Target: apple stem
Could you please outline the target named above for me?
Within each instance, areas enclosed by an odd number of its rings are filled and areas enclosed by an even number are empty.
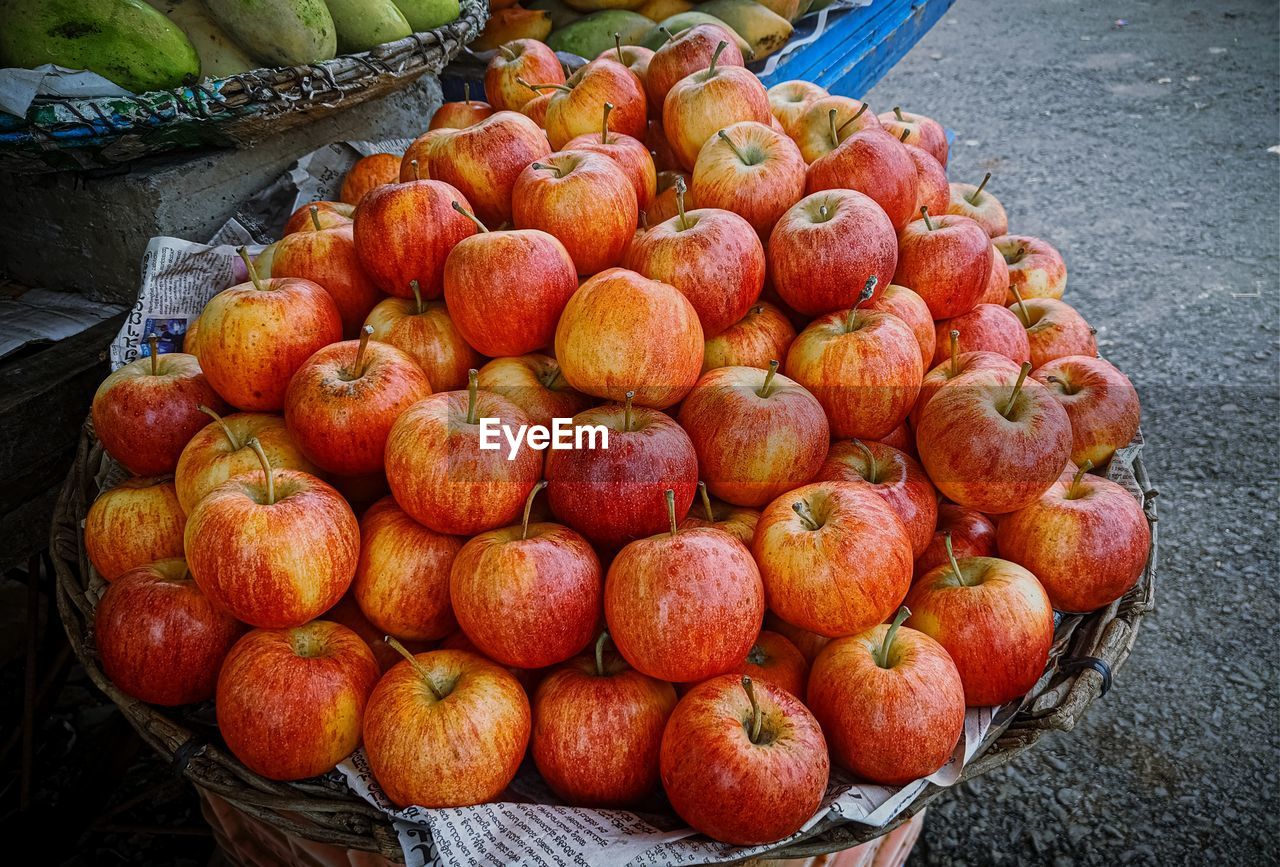
[[[960,332],[954,328],[949,331],[950,345],[951,378],[959,376],[960,370],[958,363],[959,343]]]
[[[630,432],[632,421],[632,406],[635,393],[633,389],[624,394],[624,432]]]
[[[698,490],[707,521],[710,523],[715,523],[715,518],[706,483],[700,480],[698,483]]]
[[[858,307],[871,298],[878,282],[878,277],[873,274],[867,280],[862,291],[847,315],[845,323],[845,332],[849,333],[855,330]]]
[[[868,466],[868,473],[865,480],[874,484],[879,481],[879,468],[875,457],[873,453],[865,443],[859,439],[853,439],[852,442],[863,454]]]
[[[479,220],[477,216],[463,207],[458,201],[452,201],[452,208],[459,213],[463,215],[473,222],[481,233],[488,233],[489,229],[485,226],[483,222]]]
[[[894,114],[896,119],[899,121],[905,122],[905,119],[899,106],[894,106],[892,110]]]
[[[772,392],[773,382],[779,367],[779,360],[771,360],[769,364],[769,369],[762,385],[756,392],[759,397],[764,398],[768,398]]]
[[[799,517],[804,527],[811,531],[815,531],[819,529],[820,525],[812,513],[808,505],[804,500],[794,502],[792,506],[793,510]]]
[[[960,568],[954,553],[951,531],[949,530],[944,532],[944,543],[948,559],[953,572],[961,586],[969,586],[964,574]]]
[[[478,421],[478,371],[473,368],[468,371],[468,406],[466,420],[467,424],[476,424]]]
[[[537,87],[531,84],[521,76],[517,76],[516,79],[517,84],[521,85],[539,94],[540,92]]]
[[[828,206],[825,202],[819,206],[819,214],[823,221],[829,220],[829,210]]]
[[[232,447],[233,452],[241,449],[243,445],[233,434],[229,427],[218,413],[205,405],[201,404],[198,409],[211,417],[221,428]]]
[[[728,41],[720,41],[712,55],[704,80],[711,78],[715,73],[715,67],[721,54],[728,45]]]
[[[527,86],[534,90],[539,92],[543,90],[554,89],[568,93],[572,93],[572,88],[566,85],[550,83],[545,83],[541,84],[528,84]]]
[[[749,700],[752,712],[751,725],[748,735],[753,744],[758,743],[762,724],[762,713],[757,699],[755,695],[752,679],[748,675],[743,675],[741,682]]]
[[[350,379],[347,381],[358,379],[363,376],[365,369],[365,358],[367,346],[374,330],[372,326],[366,324],[362,327],[353,367],[349,373]]]
[[[536,162],[531,163],[530,167],[536,170],[548,170],[553,172],[556,178],[562,177],[562,171],[557,166]]]
[[[610,638],[608,631],[602,631],[595,643],[594,652],[595,660],[596,676],[603,677],[605,674],[603,662],[603,653],[605,644]]]
[[[261,291],[265,289],[255,267],[251,257],[249,255],[246,247],[241,246],[238,251],[246,266],[251,281],[255,288]]]
[[[760,315],[764,313],[765,309],[764,305],[757,305],[751,308],[750,313],[754,315]]]
[[[670,31],[665,25],[660,25],[656,28],[664,35],[665,35],[668,42],[675,40],[675,34]]]
[[[608,135],[609,131],[608,122],[609,116],[615,107],[612,103],[606,101],[603,106],[603,113],[601,133],[601,144],[608,144]]]
[[[902,624],[912,613],[904,604],[898,611],[893,621],[887,630],[882,644],[875,655],[875,661],[880,668],[887,669],[891,667],[889,663],[889,656],[896,633]]]
[[[626,65],[624,56],[623,56],[619,32],[615,32],[613,36],[615,43],[615,49],[620,63]]]
[[[933,232],[935,228],[930,218],[927,206],[921,206],[920,212],[928,230]]]
[[[992,172],[987,172],[982,181],[975,191],[964,198],[972,205],[977,205],[978,201],[981,197],[983,191],[992,176]]]
[[[526,499],[522,520],[522,525],[521,540],[526,540],[531,512],[534,501],[539,492],[549,485],[544,479],[535,484],[535,485]]]
[[[424,311],[419,281],[413,278],[409,284],[415,300],[416,308],[416,314],[421,315]]]
[[[1086,459],[1078,468],[1066,495],[1066,499],[1076,499],[1080,496],[1079,485],[1084,475],[1094,466],[1091,460]]]
[[[740,161],[745,165],[754,165],[734,143],[730,138],[724,129],[717,131],[717,136],[725,142]]]
[[[437,701],[443,700],[444,696],[438,690],[432,680],[428,671],[404,645],[392,636],[386,635],[383,640],[390,645],[414,668],[422,680],[427,686]]]
[[[1031,362],[1024,362],[1021,367],[1019,375],[1009,399],[1004,409],[1002,410],[1001,415],[1007,419],[1012,411],[1017,398],[1024,384],[1026,378],[1032,367]]]
[[[158,344],[159,340],[158,335],[152,334],[146,338],[149,350],[151,375],[155,376],[159,376],[159,348]]]
[[[687,191],[687,185],[682,176],[677,176],[675,183],[675,193],[679,219],[678,225],[680,230],[682,231],[688,228],[685,209],[684,196]]]
[[[1014,295],[1020,319],[1022,320],[1024,327],[1030,328],[1029,314],[1025,307],[1024,300],[1018,288],[1011,284],[1009,288]]]
[[[907,139],[910,135],[911,130],[908,128],[904,128],[901,133],[899,137],[899,141],[905,144]]]
[[[516,59],[518,55],[510,48],[504,44],[499,46],[498,51],[503,54],[508,61],[511,61]]]
[[[670,534],[673,538],[677,536],[678,532],[678,525],[675,506],[675,493],[673,489],[667,489],[665,492],[665,497],[670,526]]]
[[[319,207],[313,204],[309,208],[309,212],[314,230],[319,231],[323,229],[322,225],[319,218]]]
[[[840,145],[839,132],[839,128],[837,127],[836,120],[838,112],[834,107],[828,111],[829,123],[829,128],[833,147]]]
[[[267,501],[266,505],[273,505],[276,501],[273,471],[268,458],[259,440],[255,437],[249,439],[247,444],[253,449],[262,467],[266,479],[267,493]]]
[[[540,380],[545,387],[550,390],[554,390],[555,386],[559,383],[562,378],[562,371],[558,364],[552,364],[550,376],[546,378],[540,378]]]
[[[865,113],[869,108],[869,104],[863,102],[857,111],[857,112],[838,127],[838,132],[843,130],[849,125],[853,123]]]
[[[413,175],[415,181],[420,181],[421,179],[419,163],[417,159],[412,159],[410,163]]]

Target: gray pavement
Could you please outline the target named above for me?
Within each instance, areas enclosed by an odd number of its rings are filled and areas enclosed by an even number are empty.
[[[1161,494],[1161,569],[1156,612],[1146,618],[1135,650],[1112,690],[1073,733],[1051,735],[1009,768],[967,784],[932,810],[912,864],[1263,864],[1277,861],[1277,772],[1280,762],[1276,505],[1280,467],[1277,337],[1280,332],[1280,59],[1275,2],[1103,2],[961,0],[867,98],[878,112],[896,104],[933,116],[957,131],[949,174],[973,182],[994,171],[991,187],[1010,212],[1012,231],[1043,236],[1063,250],[1070,274],[1067,298],[1099,329],[1101,351],[1130,375],[1143,396],[1147,467]]]

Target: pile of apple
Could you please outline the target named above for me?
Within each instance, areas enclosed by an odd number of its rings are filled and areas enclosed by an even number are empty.
[[[245,281],[214,296],[188,334],[185,352],[143,357],[111,374],[93,400],[93,424],[106,451],[135,476],[95,501],[84,526],[88,556],[109,585],[96,612],[96,640],[105,673],[126,693],[163,706],[213,699],[225,744],[254,772],[283,781],[321,775],[362,744],[382,789],[396,805],[461,806],[498,798],[530,750],[536,769],[565,803],[597,807],[649,805],[660,788],[686,822],[717,840],[752,845],[790,836],[818,809],[832,760],[862,781],[899,785],[939,769],[961,738],[966,706],[1000,705],[1024,695],[1045,672],[1056,610],[1088,613],[1132,588],[1148,558],[1149,530],[1135,497],[1099,473],[1138,430],[1139,404],[1129,380],[1097,355],[1092,328],[1061,299],[1066,266],[1048,242],[1008,233],[1004,208],[983,186],[947,182],[947,138],[935,120],[897,110],[877,116],[863,103],[796,80],[765,91],[723,29],[697,25],[653,52],[606,53],[566,80],[554,54],[533,40],[509,44],[487,70],[487,100],[446,104],[406,154],[362,159],[343,183],[348,200],[303,207]],[[543,449],[533,438],[481,449],[481,419],[528,431],[559,418],[608,428],[609,448]]]

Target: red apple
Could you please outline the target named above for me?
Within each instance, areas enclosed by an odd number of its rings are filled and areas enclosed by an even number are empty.
[[[1054,629],[1054,614],[1043,587],[1029,571],[1009,561],[986,557],[973,557],[960,560],[954,558],[921,577],[912,587],[905,603],[912,613],[906,625],[924,633],[942,645],[956,665],[964,690],[965,704],[971,706],[998,706],[1024,695],[1040,679],[1046,665]]]
[[[215,391],[195,356],[182,353],[158,353],[158,339],[153,336],[149,338],[150,353],[110,373],[99,386],[93,397],[91,411],[95,434],[108,454],[133,474],[145,476],[173,473],[184,446],[208,422],[200,406],[223,410],[227,406]]]
[[[902,423],[915,403],[923,374],[919,345],[909,325],[892,314],[854,309],[831,313],[814,320],[792,343],[786,356],[786,374],[814,394],[827,413],[833,437],[879,440]],[[873,287],[874,275],[864,289],[864,299]]]
[[[986,289],[991,275],[992,242],[979,225],[966,218],[949,215],[934,217],[923,210],[921,219],[911,222],[902,231],[899,243],[899,257],[893,281],[913,289],[927,302],[934,319],[945,319],[961,315],[973,309]]]
[[[866,103],[850,97],[825,95],[812,100],[802,112],[789,125],[784,124],[786,131],[796,142],[806,164],[811,164],[832,151],[848,138],[856,133],[869,129],[880,129],[879,121]]]
[[[1009,290],[1010,284],[1009,267],[1000,251],[992,244],[991,268],[985,289],[979,299],[979,303],[1008,304],[1007,300],[1011,294]]]
[[[834,150],[812,162],[807,171],[806,190],[809,194],[831,189],[852,189],[866,194],[883,209],[896,230],[902,231],[917,212],[917,169],[905,146],[881,129],[869,128],[845,138]],[[916,289],[910,282],[897,281]]]
[[[205,701],[213,697],[219,670],[225,656],[243,629],[229,614],[215,607],[190,578],[183,559],[174,557],[135,568],[116,578],[99,601],[94,616],[94,640],[104,674],[123,692],[143,702],[165,706],[175,706]]]
[[[694,385],[701,369],[704,335],[695,309],[685,296],[674,287],[621,268],[605,270],[584,282],[566,306],[556,331],[555,352],[565,378],[577,391],[618,402],[633,390],[635,404],[662,409],[680,401]]]
[[[442,103],[432,116],[428,129],[433,130],[444,128],[467,128],[492,115],[495,110],[488,102],[481,100],[471,100],[469,82],[464,82],[464,97],[463,101]],[[500,51],[498,57],[502,56]]]
[[[352,595],[349,591],[336,605],[324,613],[323,620],[345,626],[357,634],[369,648],[378,664],[380,671],[384,673],[401,659],[400,655],[386,642],[387,632],[371,623],[361,610]],[[423,642],[409,642],[409,647],[415,652],[420,652],[426,649]]]
[[[717,841],[738,845],[753,845],[779,841],[798,831],[818,810],[829,778],[829,756],[820,726],[801,701],[780,686],[734,674],[717,677],[692,689],[674,709],[664,734],[660,756],[661,781],[673,808],[689,825]]]
[[[932,214],[947,214],[950,201],[950,190],[945,169],[929,152],[913,144],[903,143],[917,170],[917,181],[916,212],[923,206]]]
[[[426,376],[409,355],[389,344],[368,340],[374,328],[365,325],[360,340],[339,342],[320,349],[300,367],[291,380],[284,404],[284,415],[291,437],[306,457],[327,472],[348,476],[372,474],[382,471],[385,443],[393,423],[406,408],[432,393]]]
[[[555,523],[528,523],[532,499],[547,482],[540,482],[533,489],[521,524],[479,534],[468,541],[458,553],[450,573],[450,596],[460,628],[486,656],[504,665],[534,670],[563,662],[580,652],[590,642],[600,617],[602,584],[601,562],[586,539],[572,529]]]
[[[734,505],[760,507],[782,494],[810,481],[824,460],[831,435],[823,408],[815,397],[794,381],[777,374],[778,362],[773,361],[769,372],[750,367],[728,367],[715,369],[702,376],[682,405],[678,421],[689,435],[698,457],[698,466],[709,492]]]
[[[936,325],[935,341],[937,346],[930,366],[940,365],[949,358],[949,332],[959,331],[959,342],[969,351],[989,352],[1003,356],[1018,364],[1031,360],[1030,346],[1026,328],[1015,314],[1004,306],[992,304],[978,304],[969,311],[949,319],[939,320]]]
[[[608,129],[638,139],[644,139],[647,128],[648,109],[644,86],[637,75],[610,55],[602,55],[579,69],[562,84],[557,84],[547,105],[544,125],[552,148],[560,151],[573,137],[599,131],[600,118],[605,102],[615,106],[608,118]]]
[[[672,85],[662,104],[663,127],[675,155],[684,169],[693,170],[701,147],[718,131],[740,121],[754,121],[768,125],[772,117],[766,90],[755,74],[738,65],[723,65],[719,62],[734,41],[722,40],[717,44],[707,68],[689,74]]]
[[[776,632],[762,630],[738,669],[736,673],[748,675],[755,682],[767,682],[777,685],[803,701],[808,676],[809,664],[803,653],[784,636]]]
[[[537,96],[522,105],[519,111],[544,129],[547,109],[553,95],[553,92],[541,92],[536,88],[530,88]]]
[[[615,46],[600,53],[595,60],[604,57],[615,60],[630,69],[641,81],[643,85],[646,81],[649,65],[655,53],[652,49],[638,45],[621,45],[620,34],[614,33]]]
[[[699,503],[691,507],[686,517],[679,522],[679,528],[684,529],[710,527],[723,530],[746,546],[750,548],[760,513],[754,509],[734,506],[719,500],[714,500],[708,495],[705,481],[698,481]]]
[[[770,609],[786,621],[807,630],[831,637],[857,633],[883,621],[898,607],[910,584],[912,557],[911,539],[899,516],[871,489],[846,482],[816,482],[780,496],[762,512],[752,549],[761,571]]]
[[[514,449],[503,439],[502,428],[512,435],[529,420],[518,407],[493,393],[479,392],[476,373],[472,371],[468,391],[437,393],[408,407],[395,422],[387,439],[385,464],[388,483],[397,503],[413,518],[436,532],[468,536],[511,523],[518,516],[525,501],[542,473],[542,454],[521,441]],[[491,426],[488,436],[481,432]]]
[[[768,368],[770,360],[785,358],[787,350],[797,333],[784,313],[772,304],[761,302],[750,307],[745,317],[719,334],[706,340],[704,346],[703,373],[720,367],[741,366]]]
[[[928,117],[903,111],[895,106],[892,111],[881,114],[878,118],[882,126],[889,132],[896,137],[906,134],[905,142],[918,146],[934,157],[941,167],[946,168],[948,161],[948,143],[945,130],[938,122]]]
[[[811,664],[825,646],[831,639],[825,636],[798,627],[783,620],[775,613],[771,611],[767,611],[764,623],[766,629],[776,632],[784,637],[801,652],[807,663]]]
[[[832,443],[826,459],[814,477],[816,481],[835,481],[851,483],[866,488],[882,498],[901,520],[910,540],[913,559],[920,556],[931,540],[937,521],[937,491],[918,462],[904,452],[883,443],[852,440]]]
[[[879,442],[897,449],[912,457],[918,461],[915,447],[914,436],[908,420],[880,439]]]
[[[767,238],[782,215],[805,195],[805,164],[793,140],[763,124],[746,120],[719,131],[702,146],[694,166],[692,185],[695,197],[702,207],[729,210],[745,218],[762,238]]]
[[[988,171],[979,185],[964,183],[949,183],[949,201],[945,212],[967,217],[980,224],[990,237],[995,238],[1008,233],[1008,219],[1004,207],[994,195],[984,190],[992,175]]]
[[[1138,395],[1129,379],[1113,365],[1100,358],[1081,356],[1067,356],[1052,361],[1034,371],[1033,378],[1047,385],[1049,394],[1060,404],[1069,420],[1072,440],[1070,459],[1079,465],[1087,461],[1098,467],[1104,466],[1117,449],[1127,446],[1138,431],[1141,413]]]
[[[898,317],[910,326],[919,344],[923,366],[926,370],[932,367],[934,354],[937,344],[934,322],[927,304],[917,293],[907,287],[891,283],[876,297],[865,305],[865,309],[889,313]]]
[[[291,628],[253,630],[241,638],[229,651],[218,678],[216,705],[218,729],[233,754],[253,771],[272,780],[300,780],[324,774],[349,755],[360,743],[363,710],[381,671],[365,641],[348,628],[328,621],[316,621]]]
[[[496,393],[519,407],[529,419],[531,425],[551,427],[555,418],[571,418],[594,404],[594,400],[570,388],[561,373],[559,363],[551,356],[535,353],[514,357],[494,358],[478,371],[478,388]]]
[[[745,62],[732,33],[723,26],[712,24],[700,24],[681,31],[655,51],[649,62],[644,81],[649,104],[660,109],[671,89],[686,76],[710,68],[718,47],[723,41],[726,45],[714,62],[723,67],[744,67]]]
[[[401,163],[399,180],[404,183],[430,179],[429,166],[431,149],[436,141],[449,133],[452,128],[442,128],[434,130],[430,130],[412,141],[401,158]]]
[[[366,273],[382,291],[400,298],[412,298],[411,282],[416,280],[424,298],[433,300],[441,294],[445,259],[456,244],[476,231],[474,223],[451,206],[457,201],[471,211],[471,204],[456,187],[438,180],[415,180],[377,188],[365,196],[354,218],[354,239],[358,256]],[[432,135],[450,135],[445,130]]]
[[[932,369],[923,378],[919,394],[910,415],[910,422],[913,427],[918,427],[921,413],[938,390],[948,383],[968,374],[980,371],[991,371],[1006,372],[1016,376],[1019,370],[1018,365],[1006,356],[991,352],[960,352],[959,332],[954,330],[947,335],[950,348],[950,358]]]
[[[811,82],[800,80],[788,80],[776,84],[769,88],[767,92],[773,117],[781,126],[786,134],[794,139],[798,136],[796,123],[813,102],[828,95],[827,91],[818,85]]]
[[[316,201],[298,207],[289,217],[281,233],[281,237],[299,231],[314,229],[314,222],[310,212],[312,206],[318,209],[318,218],[324,228],[329,228],[350,224],[355,211],[355,205],[344,202]]]
[[[331,487],[316,477],[298,471],[272,469],[259,443],[253,445],[265,472],[230,479],[203,498],[190,513],[185,530],[185,550],[189,568],[201,590],[216,603],[244,622],[262,628],[285,628],[302,625],[332,607],[348,589],[355,573],[359,551],[359,525],[347,502]]]
[[[564,70],[554,52],[543,42],[533,39],[518,39],[500,46],[497,53],[487,66],[484,77],[484,90],[487,100],[496,111],[517,110],[533,99],[536,93],[518,79],[535,83],[560,84],[565,81]]]
[[[510,672],[474,653],[456,650],[438,650],[411,656],[388,671],[374,689],[365,708],[363,733],[365,752],[374,775],[387,797],[400,807],[415,805],[428,808],[467,806],[495,800],[513,779],[528,746],[531,724],[529,703],[523,688]]]
[[[458,200],[486,224],[497,226],[512,218],[513,189],[523,170],[532,162],[547,156],[552,151],[545,134],[534,121],[519,112],[500,111],[467,128],[446,131],[431,141],[427,161],[430,178],[451,185],[467,198]]]
[[[514,222],[517,227],[540,229],[556,237],[565,246],[579,274],[591,275],[618,264],[637,224],[637,199],[631,181],[611,158],[591,151],[563,151],[527,165],[516,180],[513,195]]]
[[[548,500],[555,516],[605,549],[616,549],[631,541],[660,532],[669,523],[660,493],[667,489],[675,490],[678,514],[684,516],[692,502],[698,478],[697,456],[688,435],[672,418],[656,410],[631,406],[629,401],[623,405],[608,405],[587,410],[572,418],[575,429],[604,425],[608,435],[608,448],[553,449],[547,454],[545,475],[548,482]]]
[[[880,207],[864,194],[849,190],[832,190],[808,196],[789,209],[777,223],[768,241],[768,258],[772,283],[783,302],[796,311],[809,317],[847,308],[857,300],[857,288],[874,276],[878,287],[889,285],[898,261],[898,242],[893,226]]]
[[[376,187],[396,182],[399,178],[401,158],[389,153],[376,153],[358,159],[346,173],[343,179],[339,198],[342,202],[352,205],[357,205],[368,191]],[[289,276],[279,274],[275,276]]]
[[[460,538],[436,532],[417,523],[388,496],[371,505],[361,519],[361,551],[352,587],[352,593],[362,613],[383,633],[407,640],[436,641],[456,631],[456,623],[450,601],[449,586],[450,569],[464,541]]]
[[[827,737],[833,757],[859,778],[880,785],[899,786],[934,773],[948,761],[965,729],[965,694],[959,673],[944,647],[924,633],[900,625],[911,613],[904,607],[891,624],[879,624],[860,634],[831,641],[815,661],[808,685],[807,701]]]
[[[446,304],[440,301],[423,302],[416,282],[410,285],[413,298],[388,298],[379,303],[366,319],[366,325],[373,327],[373,339],[389,344],[403,351],[414,360],[427,376],[433,391],[449,391],[461,389],[467,385],[468,371],[481,365],[484,359],[461,335],[449,315]]]
[[[1035,298],[1046,298],[1061,299],[1067,284],[1067,270],[1061,254],[1047,242],[1031,236],[1005,234],[991,240],[1008,265],[1010,289],[1017,288],[1024,299]],[[1004,303],[1013,303],[1015,299],[1011,290]]]
[[[610,633],[621,655],[636,669],[658,679],[679,682],[697,681],[732,670],[745,657],[760,629],[764,610],[764,592],[759,571],[748,550],[727,532],[712,528],[678,529],[674,490],[665,492],[670,530],[628,543],[611,562],[605,582],[604,607]]]
[[[532,755],[542,777],[560,798],[571,805],[598,808],[623,808],[636,805],[654,790],[659,782],[658,757],[664,728],[677,700],[672,684],[649,677],[629,667],[618,654],[603,652],[604,633],[596,643],[595,656],[577,656],[544,677],[533,698]]]
[[[183,556],[184,551],[183,536],[186,520],[172,481],[164,477],[136,478],[123,479],[119,484],[101,493],[88,509],[84,524],[84,547],[89,561],[105,581],[112,581],[131,570],[159,560]]]
[[[1025,301],[1018,299],[1009,308],[1019,319],[1025,328],[1029,344],[1031,362],[1036,369],[1057,359],[1072,355],[1093,356],[1097,354],[1095,331],[1081,315],[1071,306],[1058,300],[1046,298],[1033,298]]]
[[[302,453],[291,437],[283,419],[278,416],[262,413],[237,413],[223,417],[205,407],[213,420],[191,438],[179,458],[174,478],[177,498],[184,513],[189,513],[204,496],[230,478],[259,471],[261,466],[249,442],[258,439],[273,468],[297,470],[315,475],[320,472]]]
[[[641,140],[628,135],[609,131],[608,118],[614,107],[612,103],[604,103],[602,126],[600,132],[580,135],[567,142],[562,150],[585,150],[601,154],[613,160],[629,179],[634,187],[640,212],[645,210],[656,194],[657,172],[652,155]]]
[[[1087,463],[1072,477],[1064,474],[1038,500],[1002,520],[996,535],[1001,556],[1030,570],[1042,584],[1054,609],[1069,612],[1090,612],[1107,605],[1124,595],[1136,584],[1146,565],[1151,547],[1151,531],[1140,504],[1128,490],[1107,479],[1086,473]]]
[[[657,182],[657,194],[643,213],[641,223],[642,227],[656,225],[677,215],[680,211],[677,203],[678,181],[682,182],[685,189],[683,193],[685,210],[690,210],[697,206],[687,190],[692,178],[691,174],[680,170],[659,171]]]
[[[674,286],[687,298],[697,314],[704,337],[717,335],[740,320],[757,300],[764,283],[766,265],[764,249],[751,225],[737,214],[726,210],[703,208],[686,212],[678,189],[678,214],[640,234],[627,249],[624,266],[644,276]]]
[[[309,280],[322,286],[334,300],[342,320],[344,334],[350,336],[357,334],[367,315],[383,296],[364,272],[356,252],[351,224],[323,229],[318,209],[312,212],[313,228],[309,231],[300,231],[286,236],[277,243],[272,262],[272,273],[276,278],[291,277]]]
[[[914,569],[915,580],[936,567],[948,562],[946,543],[948,536],[952,544],[956,557],[961,559],[969,557],[992,557],[996,555],[996,527],[990,518],[974,509],[942,501],[938,506],[938,517],[937,526],[925,551],[917,556]]]
[[[916,430],[918,451],[923,465],[938,489],[951,500],[989,514],[1002,514],[1016,510],[1036,500],[1054,481],[1072,453],[1070,420],[1049,389],[1034,379],[1027,380],[1030,363],[1024,365],[1014,382],[1010,371],[983,371],[957,378],[940,388],[923,408]]]

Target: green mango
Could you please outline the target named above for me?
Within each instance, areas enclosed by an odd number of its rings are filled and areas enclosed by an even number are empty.
[[[393,0],[415,33],[432,30],[458,18],[460,14],[459,0]]]
[[[728,31],[735,39],[745,61],[753,60],[752,46],[726,22],[704,12],[693,10],[671,16],[651,28],[640,44],[655,51],[668,41],[668,36],[662,32],[663,28],[674,35],[697,25],[708,24],[718,25]]]
[[[332,16],[322,0],[204,0],[206,8],[214,19],[240,47],[258,62],[271,66],[289,66],[302,65],[333,58],[336,53],[336,32]]]
[[[213,20],[208,14],[200,0],[146,0],[150,5],[183,30],[194,46],[199,56],[201,73],[204,78],[221,78],[249,71],[259,65],[247,56]]]
[[[29,68],[49,63],[72,69],[88,69],[134,93],[180,87],[185,76],[200,77],[199,55],[184,31],[141,0],[0,0],[0,67]]]
[[[356,53],[368,50],[380,44],[406,38],[414,33],[405,17],[391,0],[324,0],[335,26],[338,51],[342,53]]]
[[[554,29],[560,29],[584,17],[583,13],[577,11],[568,6],[563,0],[533,0],[535,1],[525,4],[526,8],[535,11],[544,11],[550,16]]]
[[[589,14],[563,28],[554,31],[547,40],[547,44],[555,51],[562,51],[592,60],[605,50],[614,47],[614,33],[620,34],[622,45],[637,45],[654,24],[649,18],[628,10],[612,9]]]

